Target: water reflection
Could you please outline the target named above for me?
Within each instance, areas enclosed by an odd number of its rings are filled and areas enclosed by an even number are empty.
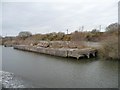
[[[3,47],[3,70],[15,73],[15,74],[25,78],[26,79],[31,81],[36,84],[38,84],[38,87],[52,87],[57,88],[55,87],[60,87],[65,88],[63,87],[78,88],[87,88],[85,87],[92,88],[99,88],[103,87],[106,88],[111,87],[113,88],[118,86],[118,62],[116,61],[108,61],[95,59],[87,60],[89,59],[84,59],[78,60],[70,58],[66,58],[56,57],[48,55],[34,53],[21,51],[12,49],[13,48],[5,48]]]

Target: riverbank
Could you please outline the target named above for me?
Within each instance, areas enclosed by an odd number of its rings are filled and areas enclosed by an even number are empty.
[[[10,43],[12,44],[8,43],[3,45],[6,47],[18,47],[15,49],[25,50],[27,51],[41,53],[51,55],[65,57],[71,57],[76,58],[78,59],[84,57],[85,59],[85,57],[89,58],[93,57],[97,57],[97,56],[102,59],[107,59],[111,60],[109,59],[117,60],[119,59],[118,50],[118,43],[116,39],[115,40],[111,39],[110,38],[109,43],[107,39],[106,42],[91,42],[81,41],[77,42],[73,41],[46,41],[30,42],[25,44],[25,43],[16,44]],[[27,48],[24,48],[25,47]],[[108,51],[110,52],[107,52]]]
[[[17,45],[24,45],[35,46],[45,48],[61,49],[63,48],[74,49],[78,49],[93,48],[97,49],[99,52],[99,57],[103,59],[107,59],[120,60],[120,56],[118,52],[119,52],[118,46],[120,46],[118,42],[118,34],[119,36],[118,30],[119,25],[118,23],[115,23],[111,24],[107,27],[105,32],[100,32],[100,31],[95,29],[89,32],[83,31],[85,32],[78,31],[72,32],[74,33],[67,34],[59,32],[60,33],[52,33],[40,34],[36,34],[32,35],[32,33],[26,32],[21,32],[17,35],[19,36],[11,37],[1,37],[0,40],[0,44],[4,45],[6,47],[11,47]],[[97,43],[98,44],[93,44],[93,43]]]
[[[17,44],[12,44],[12,42],[10,43],[5,43],[4,46],[7,47],[13,47],[15,49],[23,50],[33,52],[41,53],[50,55],[63,57],[67,57],[71,58],[70,57],[79,59],[80,58],[87,58],[96,57],[97,55],[97,50],[100,46],[102,44],[95,42],[88,42],[82,41],[78,42],[70,41],[40,41],[36,43],[34,42],[32,42],[28,44],[29,43],[25,44],[26,43],[15,45]]]

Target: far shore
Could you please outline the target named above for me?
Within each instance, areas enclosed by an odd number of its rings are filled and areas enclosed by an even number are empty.
[[[114,59],[112,60],[120,59],[120,56],[118,52],[118,46],[120,46],[118,42],[118,26],[120,26],[118,23],[115,23],[111,24],[107,27],[105,32],[100,32],[100,31],[96,29],[92,29],[94,30],[88,32],[86,31],[76,31],[69,34],[68,33],[66,34],[62,32],[60,32],[56,33],[56,32],[44,34],[34,34],[34,36],[31,32],[25,31],[26,32],[21,32],[16,36],[12,37],[5,36],[7,37],[1,37],[0,35],[0,45],[4,45],[6,47],[12,47],[18,45],[25,45],[35,47],[50,48],[59,49],[63,48],[74,49],[78,49],[80,50],[88,48],[97,49],[99,53],[99,57],[101,58],[108,59]]]

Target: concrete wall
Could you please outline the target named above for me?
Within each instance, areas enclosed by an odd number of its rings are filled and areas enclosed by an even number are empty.
[[[91,54],[92,55],[95,56],[95,53],[98,52],[94,49],[89,48],[79,49],[73,49],[59,48],[47,48],[39,47],[24,45],[17,45],[12,47],[14,47],[14,49],[18,49],[23,50],[34,52],[46,54],[57,56],[66,57],[74,57],[78,59],[81,57],[87,56],[89,59]]]

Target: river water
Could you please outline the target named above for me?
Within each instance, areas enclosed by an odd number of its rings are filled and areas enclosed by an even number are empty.
[[[9,72],[11,72],[18,76],[22,77],[25,80],[32,82],[36,87],[43,88],[117,88],[118,86],[118,62],[116,61],[105,60],[93,59],[84,59],[78,60],[71,58],[66,58],[56,57],[48,55],[40,54],[29,52],[16,50],[12,48],[8,47],[2,47],[2,70]]]

